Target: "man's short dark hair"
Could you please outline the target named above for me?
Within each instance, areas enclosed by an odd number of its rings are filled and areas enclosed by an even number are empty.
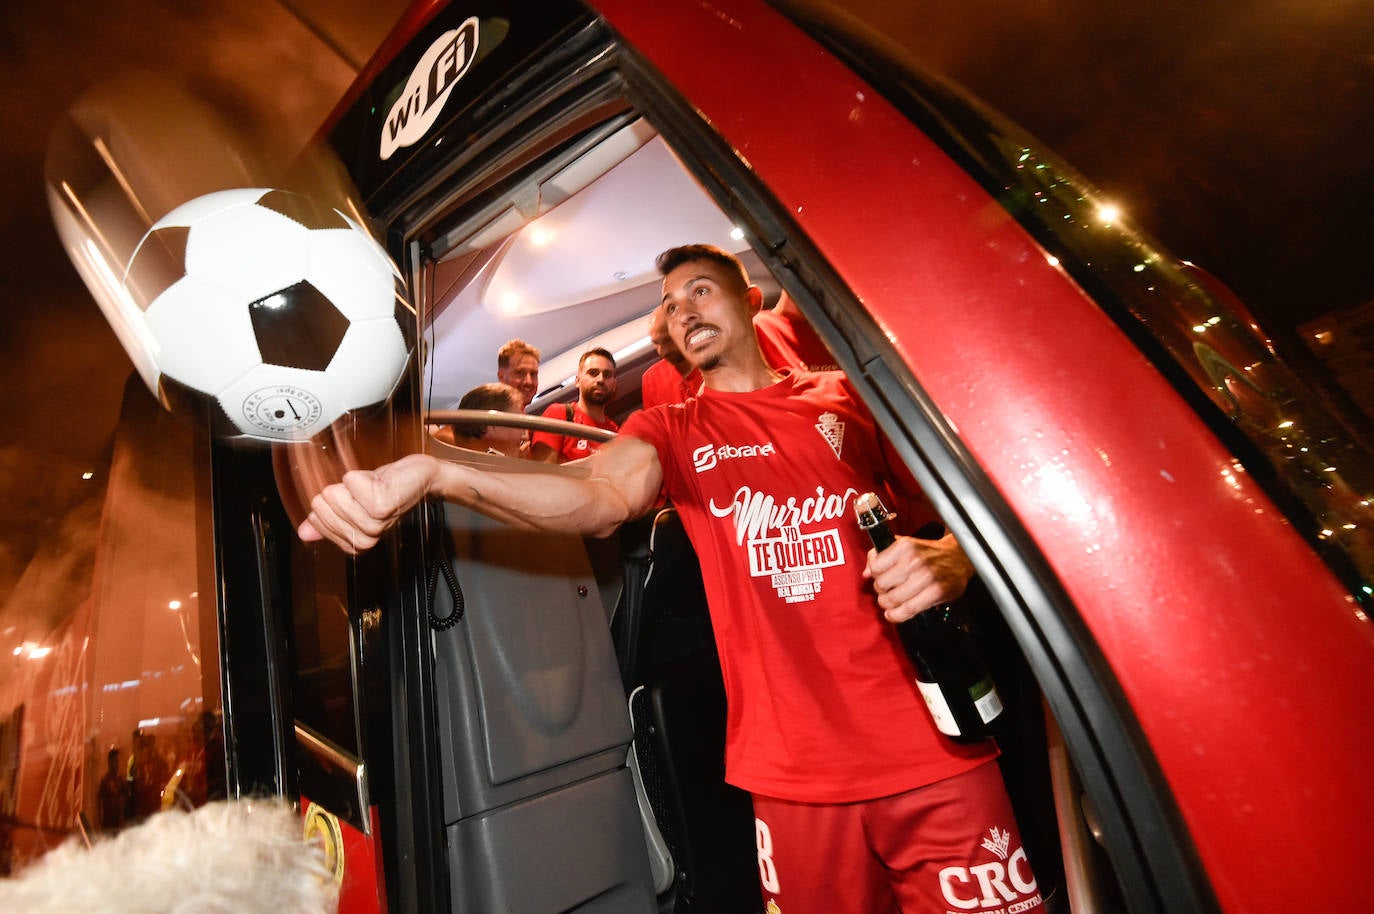
[[[606,349],[601,347],[597,347],[583,353],[579,358],[578,365],[579,372],[588,358],[595,356],[599,356],[609,361],[613,369],[617,368],[613,355]]]
[[[492,410],[519,413],[523,411],[523,397],[517,389],[504,383],[494,382],[480,385],[470,390],[459,400],[457,409]],[[486,426],[465,424],[452,426],[456,437],[475,439],[480,438],[488,431]]]
[[[720,265],[739,278],[741,287],[748,287],[749,281],[747,272],[738,258],[721,248],[707,244],[688,244],[668,249],[657,256],[655,263],[660,273],[665,277],[684,264],[696,261],[706,261]]]

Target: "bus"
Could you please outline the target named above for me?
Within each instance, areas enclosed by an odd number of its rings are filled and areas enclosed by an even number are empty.
[[[1364,425],[1281,358],[1252,317],[1203,267],[1180,261],[1114,211],[1090,183],[1029,134],[862,29],[806,3],[680,0],[420,0],[404,14],[317,136],[317,147],[400,270],[414,310],[415,354],[386,408],[345,419],[304,446],[245,447],[169,417],[131,380],[100,518],[92,597],[49,636],[17,646],[25,670],[0,685],[0,847],[24,857],[97,815],[106,766],[133,786],[160,754],[168,781],[127,819],[223,796],[281,795],[299,803],[307,830],[326,841],[347,912],[753,912],[765,910],[749,798],[723,781],[724,697],[696,562],[669,505],[602,541],[512,531],[451,504],[418,507],[375,549],[354,558],[294,534],[311,494],[342,471],[413,452],[510,469],[510,458],[455,449],[430,431],[473,419],[453,409],[462,392],[494,378],[496,349],[516,337],[541,349],[541,390],[521,427],[571,429],[534,416],[573,397],[577,356],[594,344],[616,353],[620,385],[608,412],[621,418],[639,407],[638,378],[657,359],[645,327],[659,296],[653,256],[676,243],[710,242],[739,255],[769,302],[792,300],[973,560],[982,588],[971,608],[1008,709],[1000,759],[1047,910],[1163,914],[1359,909],[1360,832],[1374,812],[1362,775],[1374,738],[1358,721],[1374,699],[1374,646],[1369,621],[1373,473]],[[53,213],[94,294],[122,264],[103,261],[82,214],[121,188],[97,163]],[[952,911],[1022,911],[1033,895],[965,876],[945,893]]]

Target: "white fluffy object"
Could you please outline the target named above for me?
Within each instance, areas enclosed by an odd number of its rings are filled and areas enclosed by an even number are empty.
[[[246,800],[213,803],[192,812],[175,810],[159,813],[141,824],[95,843],[88,851],[79,840],[69,841],[10,879],[0,881],[0,910],[8,914],[51,914],[75,912],[110,914],[334,914],[338,896],[321,848],[303,840],[301,818],[281,801]]]

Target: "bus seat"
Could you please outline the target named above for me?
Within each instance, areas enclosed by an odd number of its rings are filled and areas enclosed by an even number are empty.
[[[434,531],[447,547],[466,607],[459,622],[432,632],[439,755],[454,910],[512,910],[524,913],[655,911],[656,903],[638,819],[636,792],[625,758],[632,737],[600,592],[583,539],[514,529],[453,505],[443,505],[443,527]],[[443,621],[454,614],[453,595],[441,586],[435,589],[433,615]]]
[[[713,914],[753,914],[763,908],[757,878],[752,806],[748,794],[724,782],[725,695],[697,559],[674,508],[664,508],[653,517],[641,587],[625,587],[628,597],[617,611],[616,640],[635,733],[632,750],[643,792],[643,805],[653,812],[653,821],[646,824],[651,849],[659,833],[671,854],[676,886],[675,914],[706,912]]]

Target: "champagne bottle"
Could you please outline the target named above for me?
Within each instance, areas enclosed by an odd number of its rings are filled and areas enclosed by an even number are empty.
[[[973,743],[993,736],[993,725],[1004,708],[990,674],[977,651],[972,632],[956,605],[947,603],[922,611],[912,618],[896,625],[898,636],[916,671],[917,685],[938,729],[956,742]],[[889,522],[893,517],[874,493],[863,493],[854,503],[859,526],[868,532],[875,549],[881,552],[896,540]]]

